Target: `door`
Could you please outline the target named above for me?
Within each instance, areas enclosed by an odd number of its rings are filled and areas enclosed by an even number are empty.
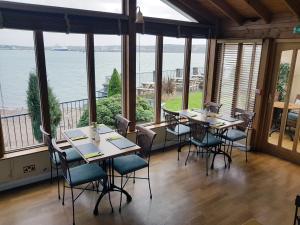
[[[278,43],[277,45],[275,58],[273,66],[273,73],[270,75],[271,79],[266,81],[270,83],[270,89],[268,99],[267,112],[266,110],[267,117],[264,143],[265,149],[283,157],[286,158],[294,157],[296,161],[300,159],[300,144],[299,140],[300,118],[300,43]]]

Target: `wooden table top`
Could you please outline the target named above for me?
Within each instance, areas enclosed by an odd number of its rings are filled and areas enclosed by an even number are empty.
[[[224,125],[211,125],[212,128],[220,130],[229,128],[243,123],[245,122],[241,120],[237,120],[233,122],[227,121],[223,119],[221,119],[222,115],[220,114],[211,113],[208,115],[207,116],[203,113],[198,112],[189,110],[183,110],[178,114],[183,117],[189,118],[200,121],[205,122],[209,122],[217,124],[224,123]],[[187,114],[196,115],[194,116],[187,116]],[[227,117],[231,118],[230,116]],[[234,119],[233,117],[232,119]]]
[[[101,161],[110,158],[114,158],[123,155],[135,152],[142,150],[141,149],[138,145],[124,149],[120,149],[108,141],[107,140],[108,138],[118,136],[122,137],[121,135],[114,131],[109,133],[101,134],[100,135],[100,141],[97,142],[92,139],[92,128],[89,126],[85,127],[84,127],[73,129],[70,130],[74,130],[81,130],[88,138],[77,140],[71,140],[65,133],[65,132],[70,131],[68,130],[64,131],[64,135],[66,139],[78,152],[87,163],[89,163],[97,161]],[[100,151],[105,154],[99,156],[86,159],[82,153],[81,153],[77,147],[78,146],[84,144],[89,144],[87,143],[92,143],[96,145]]]
[[[273,105],[274,109],[275,108],[283,109],[284,107],[285,102],[283,102],[275,101]],[[300,109],[300,105],[298,104],[293,103],[289,103],[288,108],[289,110],[293,110]]]

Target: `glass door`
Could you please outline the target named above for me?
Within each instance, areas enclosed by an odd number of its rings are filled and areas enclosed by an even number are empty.
[[[273,70],[274,71],[273,76],[272,86],[269,97],[269,109],[267,118],[270,118],[268,122],[269,125],[267,143],[269,148],[276,151],[293,152],[300,152],[299,136],[300,122],[300,55],[300,44],[280,43],[277,47],[275,62]]]

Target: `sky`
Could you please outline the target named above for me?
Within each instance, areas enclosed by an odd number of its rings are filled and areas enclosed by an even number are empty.
[[[121,13],[121,0],[15,0],[13,2],[28,3],[73,8],[106,12]],[[190,18],[188,18],[178,12],[160,0],[137,0],[138,7],[139,5],[144,16],[148,16],[155,17],[186,21],[194,21]],[[83,34],[68,34],[60,33],[44,32],[44,38],[45,46],[69,46],[73,45],[78,46],[85,46],[85,39]],[[33,46],[33,35],[32,31],[27,31],[4,29],[0,29],[0,45],[12,45]],[[95,45],[120,45],[122,37],[114,35],[95,35]],[[149,35],[141,35],[140,40],[138,34],[137,40],[142,45],[148,45],[154,39]],[[164,43],[167,44],[182,44],[185,42],[181,39],[173,38],[165,38]],[[201,44],[205,44],[205,40],[198,40],[197,43]],[[13,0],[7,0],[12,2]]]

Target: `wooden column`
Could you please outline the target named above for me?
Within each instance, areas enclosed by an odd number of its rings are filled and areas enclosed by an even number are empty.
[[[192,42],[192,38],[186,38],[185,45],[184,65],[184,70],[183,89],[183,96],[182,100],[183,100],[182,108],[184,109],[188,109],[189,92],[190,78],[190,72],[191,54]]]
[[[155,61],[155,71],[156,69],[155,81],[155,123],[160,123],[161,121],[161,107],[162,87],[162,76],[163,56],[163,36],[157,36],[156,38],[156,42]]]
[[[204,100],[208,102],[213,101],[215,90],[217,84],[215,81],[216,74],[217,56],[217,40],[215,39],[209,39],[207,45],[207,49],[206,53],[207,53],[206,59],[207,57],[206,63],[207,67],[205,81],[205,96]]]
[[[122,68],[122,113],[124,117],[128,118],[128,116],[127,112],[128,112],[127,108],[128,102],[127,104],[128,96],[127,98],[128,90],[127,92],[128,82],[128,73],[129,75],[128,66],[128,62],[129,64],[127,51],[128,47],[128,35],[123,35],[122,38],[121,46],[122,52],[121,66]],[[122,0],[122,14],[127,15],[128,9],[128,7],[127,0]]]
[[[42,125],[43,127],[46,132],[51,133],[50,116],[48,98],[48,89],[47,78],[46,69],[45,54],[44,47],[43,32],[41,31],[34,31],[34,44],[35,52],[36,68],[39,86],[40,96],[40,101],[41,117]]]
[[[96,96],[95,77],[95,65],[94,46],[94,35],[92,34],[86,34],[86,57],[87,77],[87,82],[88,96],[89,116],[89,122],[96,122],[97,120],[96,105]]]
[[[0,157],[1,159],[4,155],[5,150],[4,139],[2,127],[2,123],[0,118]],[[1,119],[1,114],[0,117]]]
[[[128,33],[126,53],[128,75],[126,83],[127,99],[126,105],[127,111],[127,117],[132,123],[132,124],[129,129],[131,131],[135,130],[136,117],[136,26],[135,22],[136,18],[136,0],[127,0],[125,1],[126,5],[126,10],[127,10],[126,14],[127,14],[129,18],[128,25]]]

